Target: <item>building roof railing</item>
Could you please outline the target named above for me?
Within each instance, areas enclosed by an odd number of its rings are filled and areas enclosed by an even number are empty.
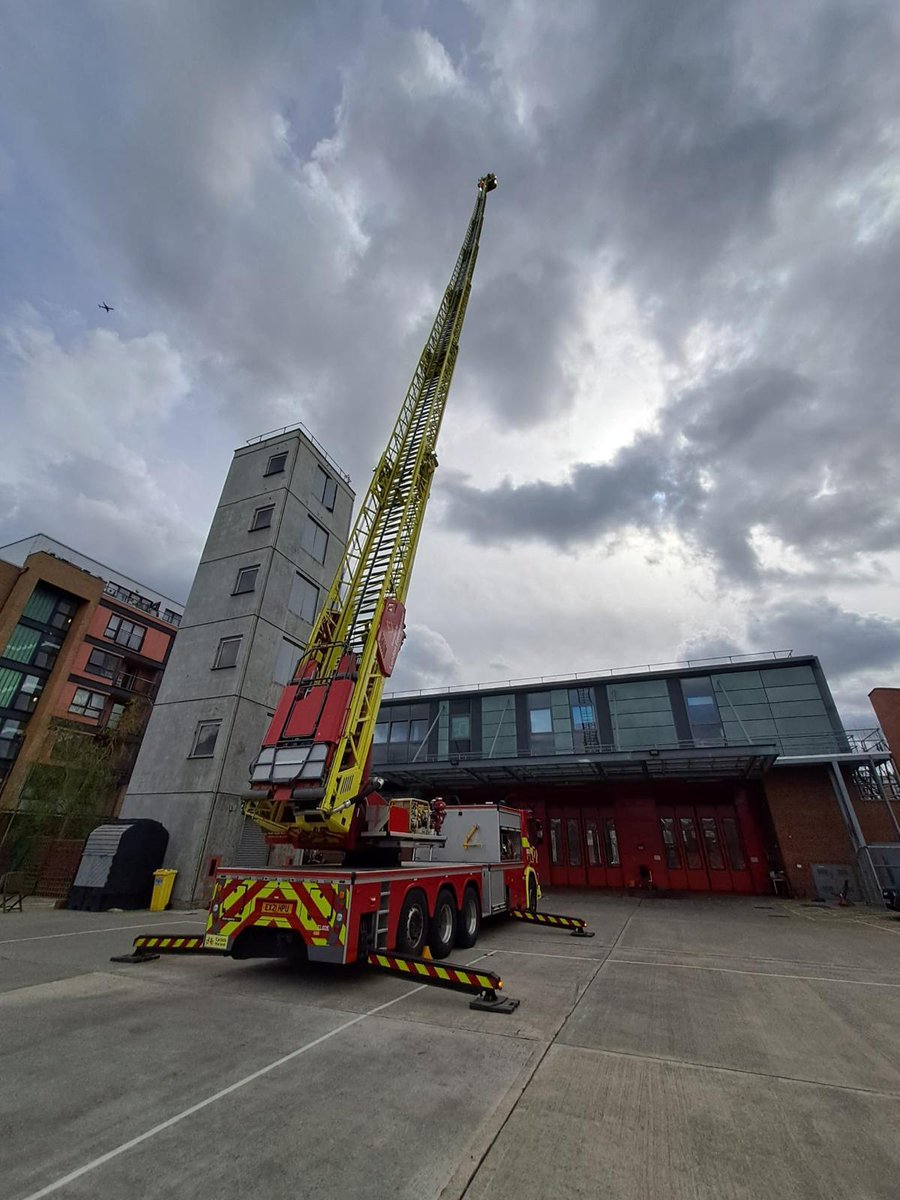
[[[296,423],[272,430],[249,439],[245,442],[248,446],[258,444],[266,440],[295,431],[300,431],[349,487],[351,483],[351,477],[336,461],[333,457],[311,432],[301,421]]]
[[[796,654],[793,650],[778,650],[751,654],[731,655],[611,668],[605,668],[597,670],[499,680],[470,685],[455,685],[385,693],[384,700],[395,700],[431,696],[470,693],[508,688],[518,688],[535,685],[557,684],[578,681],[588,682],[600,679],[631,675],[664,673],[697,668],[734,665],[746,665],[790,658]]]

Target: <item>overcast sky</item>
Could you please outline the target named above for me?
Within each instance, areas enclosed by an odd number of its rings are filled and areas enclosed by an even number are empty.
[[[393,683],[404,687],[464,683],[775,649],[819,653],[848,725],[874,725],[866,691],[898,682],[900,534],[900,9],[895,0],[589,0],[355,1],[0,0],[0,404],[0,541],[41,530],[176,597],[186,597],[233,448],[256,434],[300,419],[329,449],[362,493],[393,421],[457,252],[483,171],[496,171],[429,512],[409,601],[410,634]]]

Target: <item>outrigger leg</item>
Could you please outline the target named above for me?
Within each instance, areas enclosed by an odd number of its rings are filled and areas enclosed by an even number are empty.
[[[510,917],[532,923],[549,927],[556,927],[568,929],[571,937],[587,938],[594,937],[595,933],[587,929],[587,925],[585,921],[579,918],[529,910],[517,909],[512,909],[508,912]]]

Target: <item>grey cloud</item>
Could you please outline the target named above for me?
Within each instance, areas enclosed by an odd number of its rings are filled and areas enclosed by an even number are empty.
[[[827,674],[837,680],[859,672],[883,672],[887,679],[900,663],[900,621],[882,616],[849,611],[830,601],[785,598],[751,614],[748,624],[748,636],[753,645],[763,644],[814,652],[820,657]]]

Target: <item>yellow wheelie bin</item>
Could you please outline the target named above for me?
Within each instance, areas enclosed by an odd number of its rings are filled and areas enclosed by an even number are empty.
[[[174,869],[161,869],[154,872],[154,876],[150,910],[154,912],[164,911],[168,907],[177,873]]]

